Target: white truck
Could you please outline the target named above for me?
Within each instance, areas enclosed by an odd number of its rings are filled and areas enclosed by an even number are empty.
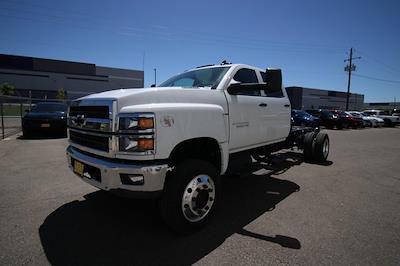
[[[241,164],[246,165],[249,159],[263,160],[271,153],[279,150],[296,146],[304,150],[305,159],[323,162],[327,159],[329,151],[329,137],[317,129],[291,127],[291,106],[285,90],[283,89],[281,71],[276,69],[263,69],[241,64],[223,63],[219,65],[202,66],[185,72],[169,79],[157,87],[138,89],[121,89],[90,95],[73,101],[70,106],[68,119],[69,135],[69,145],[67,149],[67,156],[70,169],[84,181],[98,188],[125,196],[142,197],[160,197],[160,209],[165,222],[175,231],[183,233],[191,232],[204,226],[214,214],[220,195],[220,175],[241,170]]]

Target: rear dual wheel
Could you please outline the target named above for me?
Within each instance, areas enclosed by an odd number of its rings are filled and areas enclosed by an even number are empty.
[[[326,161],[329,154],[329,146],[330,144],[328,135],[325,133],[318,132],[320,133],[308,132],[310,133],[305,134],[303,142],[303,149],[304,157],[306,161],[313,161],[322,162]]]

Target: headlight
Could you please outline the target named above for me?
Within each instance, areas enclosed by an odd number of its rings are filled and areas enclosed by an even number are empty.
[[[130,114],[119,114],[119,121],[118,132],[120,133],[118,137],[118,148],[119,152],[125,153],[150,154],[154,154],[155,150],[155,115],[152,113],[134,113]]]
[[[130,132],[135,131],[152,131],[154,128],[154,114],[149,114],[143,113],[145,114],[139,114],[125,115],[119,118],[119,131],[126,131]]]
[[[143,152],[151,154],[154,152],[154,138],[151,136],[120,136],[119,139],[119,151],[122,152],[136,152],[143,153]]]

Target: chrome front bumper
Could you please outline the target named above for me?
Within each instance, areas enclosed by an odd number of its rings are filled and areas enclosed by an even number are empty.
[[[167,172],[169,168],[167,164],[146,164],[135,161],[131,164],[118,162],[112,159],[104,158],[98,158],[86,155],[76,148],[69,146],[66,151],[69,167],[75,174],[73,167],[73,161],[76,160],[84,164],[98,169],[100,173],[100,181],[96,178],[92,178],[87,174],[81,176],[77,174],[82,180],[100,189],[115,192],[123,192],[119,194],[127,194],[127,192],[133,192],[132,195],[138,194],[141,192],[145,193],[150,192],[161,192],[164,187],[164,183]],[[143,184],[124,184],[120,175],[132,175],[143,176],[144,182]]]

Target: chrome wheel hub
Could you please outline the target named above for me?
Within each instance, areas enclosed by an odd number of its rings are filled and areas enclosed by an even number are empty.
[[[323,154],[324,158],[327,158],[329,153],[329,139],[326,138],[323,145]]]
[[[215,186],[213,180],[207,175],[198,175],[191,180],[186,187],[182,199],[182,204],[181,206],[183,214],[186,219],[191,222],[196,222],[202,220],[210,211],[213,205],[215,197]]]

